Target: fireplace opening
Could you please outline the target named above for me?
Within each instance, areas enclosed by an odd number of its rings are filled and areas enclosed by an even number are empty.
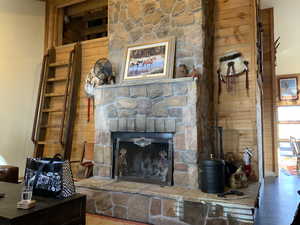
[[[117,132],[112,134],[113,144],[113,172],[114,170],[113,176],[118,180],[130,181],[147,183],[172,186],[173,182],[173,133],[147,133],[125,132]]]

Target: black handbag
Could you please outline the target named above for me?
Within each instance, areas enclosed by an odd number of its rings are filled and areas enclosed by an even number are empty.
[[[69,197],[75,193],[75,187],[71,170],[70,163],[61,159],[61,156],[58,154],[51,158],[44,158],[40,159],[32,158],[28,158],[27,160],[25,172],[25,183],[30,183],[33,187],[33,195],[37,195],[41,196],[59,198],[65,198]]]

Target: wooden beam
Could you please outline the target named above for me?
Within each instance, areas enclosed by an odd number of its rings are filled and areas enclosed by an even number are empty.
[[[104,11],[100,11],[93,13],[84,15],[83,21],[87,22],[92,20],[103,19],[108,17],[108,13],[107,10],[102,10]]]
[[[106,0],[91,0],[83,4],[77,4],[73,6],[68,7],[65,12],[65,15],[69,16],[73,16],[89,11],[98,11],[102,9],[100,8],[107,7],[108,5],[108,1]]]
[[[84,34],[85,36],[87,35],[96,34],[100,33],[107,32],[107,25],[102,25],[100,26],[99,26],[88,28],[84,30]]]
[[[204,48],[203,55],[204,59],[203,66],[203,73],[200,79],[198,86],[197,114],[198,116],[198,137],[199,159],[205,159],[209,158],[210,154],[216,153],[214,148],[215,144],[214,132],[212,128],[216,126],[215,101],[214,81],[216,76],[214,72],[214,50],[215,22],[215,0],[202,0],[203,12],[203,23],[204,43],[203,41]]]
[[[86,0],[66,0],[61,3],[55,6],[58,8],[62,8],[70,6],[81,3],[88,1]]]

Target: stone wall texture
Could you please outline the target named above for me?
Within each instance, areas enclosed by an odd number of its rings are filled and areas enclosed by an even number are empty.
[[[174,171],[173,175],[174,181],[174,185],[198,189],[198,170],[197,161],[198,155],[196,117],[196,101],[197,91],[196,82],[191,78],[182,78],[177,80],[160,81],[150,82],[152,83],[103,86],[96,90],[95,99],[95,126],[96,130],[95,153],[94,159],[95,163],[94,170],[94,175],[108,178],[112,178],[113,150],[111,140],[111,133],[118,131],[131,132],[170,132],[174,133]]]
[[[86,188],[77,187],[77,192],[87,195],[87,212],[124,219],[157,225],[250,225],[254,223],[250,220],[245,221],[237,218],[237,209],[233,208],[231,213],[227,207],[225,213],[225,208],[222,205],[214,204],[207,202],[195,202],[185,201],[161,197],[149,195],[134,194],[130,193],[102,190],[94,190]],[[241,214],[240,216],[246,216]]]
[[[117,80],[122,73],[122,65],[125,60],[124,52],[127,45],[139,43],[143,43],[171,36],[176,36],[176,65],[186,64],[190,70],[194,66],[202,72],[203,55],[202,34],[203,36],[202,25],[202,10],[201,0],[109,0],[109,24],[108,28],[109,32],[109,57],[115,68],[117,75]]]

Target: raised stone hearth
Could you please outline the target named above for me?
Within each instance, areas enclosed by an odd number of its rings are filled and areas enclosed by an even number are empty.
[[[112,132],[133,132],[172,133],[173,137],[173,158],[174,162],[173,177],[173,182],[175,186],[181,186],[196,189],[198,188],[198,170],[197,161],[198,157],[196,117],[196,96],[197,88],[196,81],[191,78],[182,78],[178,79],[151,81],[140,83],[123,84],[104,86],[96,90],[95,97],[95,121],[96,134],[95,153],[95,160],[94,175],[99,177],[110,178],[114,177],[113,171],[114,159],[112,140]]]
[[[241,197],[231,196],[224,198],[220,198],[213,194],[208,194],[204,193],[199,190],[192,190],[180,187],[161,187],[157,185],[146,184],[131,182],[108,180],[96,178],[90,178],[76,183],[77,191],[87,195],[87,212],[116,217],[117,218],[125,219],[158,225],[202,225],[206,224],[213,225],[248,225],[253,224],[255,212],[255,208],[259,184],[255,183],[250,184],[248,188],[240,190],[247,194]]]

